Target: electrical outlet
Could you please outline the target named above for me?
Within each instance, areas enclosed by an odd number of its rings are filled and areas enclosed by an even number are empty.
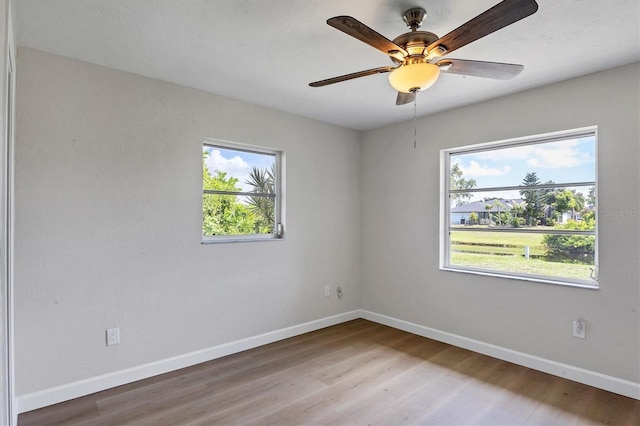
[[[329,287],[328,285],[324,287],[324,295],[325,297],[329,297],[330,295],[330,285]]]
[[[106,342],[107,346],[115,345],[120,343],[120,335],[119,328],[111,328],[106,330]]]
[[[586,337],[586,325],[584,321],[582,320],[574,320],[573,323],[573,336],[578,338],[585,339]]]

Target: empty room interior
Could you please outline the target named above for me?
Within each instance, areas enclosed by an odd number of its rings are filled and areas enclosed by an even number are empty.
[[[3,24],[0,237],[2,382],[0,424],[640,424],[640,6],[637,1],[558,0],[320,0],[182,0],[0,0],[0,20]]]

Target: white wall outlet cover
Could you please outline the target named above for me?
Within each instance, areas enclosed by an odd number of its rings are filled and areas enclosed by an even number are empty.
[[[106,330],[106,342],[107,346],[115,345],[120,343],[120,339],[119,328],[111,328]]]
[[[574,320],[573,323],[573,336],[579,338],[585,339],[586,337],[586,325],[584,321],[582,320]]]

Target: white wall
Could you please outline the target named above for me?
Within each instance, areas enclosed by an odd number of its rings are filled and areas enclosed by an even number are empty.
[[[19,48],[16,167],[16,327],[17,395],[23,395],[348,311],[359,308],[359,133],[206,93],[25,48]],[[283,149],[286,155],[287,221],[285,241],[201,245],[201,145],[205,137]],[[105,328],[121,327],[121,345],[105,347]],[[323,285],[342,286],[345,298],[323,297]]]
[[[627,66],[418,119],[418,149],[413,148],[413,122],[408,122],[368,132],[363,135],[361,171],[363,220],[361,241],[362,253],[362,308],[380,314],[637,383],[640,379],[639,217],[634,214],[617,217],[604,217],[604,210],[636,211],[640,208],[639,119],[639,65]],[[600,287],[597,291],[442,271],[438,269],[440,149],[581,127],[599,125],[599,233]],[[572,319],[583,318],[587,325],[587,340],[576,339],[571,336]],[[423,95],[423,102],[428,102],[428,93]]]

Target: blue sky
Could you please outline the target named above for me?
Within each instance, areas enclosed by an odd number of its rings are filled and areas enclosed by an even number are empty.
[[[477,187],[498,187],[520,185],[526,174],[532,172],[536,173],[542,183],[551,180],[557,183],[595,181],[595,137],[590,137],[571,139],[547,143],[504,148],[478,153],[451,155],[451,165],[457,163],[462,171],[465,179],[474,178],[477,183]]]
[[[458,164],[463,173],[465,179],[474,178],[477,183],[477,188],[515,186],[521,185],[526,174],[535,171],[541,183],[551,180],[556,183],[571,183],[595,181],[596,166],[595,161],[595,136],[583,137],[541,144],[525,145],[475,153],[451,155],[451,164]],[[471,201],[480,200],[484,198],[498,198],[513,199],[520,198],[519,191],[495,191],[473,193]],[[589,187],[568,187],[582,193],[586,197]]]
[[[203,146],[203,152],[208,152],[206,164],[210,171],[219,170],[225,172],[230,176],[239,179],[240,186],[246,191],[250,191],[253,188],[245,184],[248,176],[253,167],[265,168],[270,169],[275,160],[275,156],[266,154],[257,154],[241,151],[210,147],[211,146]]]

